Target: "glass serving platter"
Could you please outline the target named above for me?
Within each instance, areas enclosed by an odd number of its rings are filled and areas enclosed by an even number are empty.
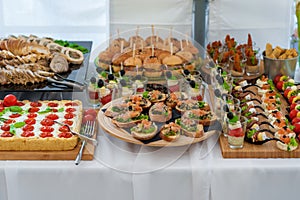
[[[81,91],[84,89],[75,88],[71,88],[63,85],[59,85],[45,81],[43,82],[34,84],[20,85],[11,84],[5,85],[0,85],[0,91],[3,92],[72,92]],[[61,73],[60,75],[65,78],[84,84],[84,83],[88,69],[89,61],[92,45],[92,41],[70,41],[82,46],[88,49],[89,53],[84,54],[84,60],[82,64],[80,65],[71,65],[70,67],[70,71],[65,73]]]

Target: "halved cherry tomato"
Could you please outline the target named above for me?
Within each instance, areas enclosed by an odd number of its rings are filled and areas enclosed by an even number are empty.
[[[58,136],[58,137],[63,138],[69,138],[73,136],[72,133],[68,132],[61,132],[63,133],[59,133]]]
[[[54,123],[55,122],[51,119],[46,118],[44,119],[40,122],[43,126],[52,126]]]
[[[75,117],[75,114],[71,113],[68,113],[64,115],[64,118],[67,119],[71,119]]]
[[[4,109],[4,107],[2,106],[0,106],[0,111],[1,113]]]
[[[58,109],[54,108],[50,109],[53,111],[51,112],[58,112]]]
[[[71,126],[73,125],[73,121],[70,120],[66,120],[62,122],[65,124]]]
[[[3,105],[7,107],[16,105],[17,101],[17,100],[16,96],[12,94],[9,94],[5,96],[3,101]]]
[[[37,117],[37,114],[35,113],[30,113],[26,116],[29,118],[33,118]]]
[[[37,107],[32,107],[28,109],[28,112],[31,113],[37,112],[41,109]]]
[[[13,113],[15,114],[12,114],[8,117],[13,118],[17,118],[21,116],[21,114],[17,113]]]
[[[9,131],[10,129],[10,125],[6,124],[5,124],[1,126],[1,130],[5,131]]]
[[[291,121],[292,125],[294,125],[296,123],[300,122],[300,118],[298,117],[294,117],[296,118],[292,119],[292,123]]]
[[[18,101],[16,104],[16,106],[21,106],[19,107],[26,105],[22,102]]]
[[[52,132],[54,131],[54,128],[50,126],[43,126],[45,127],[41,127],[40,130],[43,132],[49,132],[47,133]]]
[[[17,121],[12,119],[8,119],[4,121],[5,124],[9,124],[14,123]]]
[[[64,105],[66,106],[78,106],[78,104],[74,102],[69,102]]]
[[[24,131],[33,131],[34,130],[34,126],[30,125],[26,124],[28,125],[26,125],[21,129]]]
[[[58,105],[58,103],[50,102],[48,104],[49,107],[57,107]]]
[[[12,137],[14,135],[8,131],[6,131],[2,133],[1,136],[2,137]]]
[[[53,137],[53,134],[52,134],[48,132],[42,132],[39,136],[43,138],[49,137]]]
[[[25,123],[29,125],[32,125],[36,123],[36,120],[33,118],[29,118],[23,121],[25,122]]]
[[[46,116],[47,119],[56,120],[59,118],[58,115],[54,114],[50,114]]]
[[[298,110],[292,110],[289,114],[290,119],[292,120],[297,116]]]
[[[34,133],[31,131],[25,131],[20,135],[23,137],[29,137],[34,136]]]
[[[76,111],[76,109],[74,108],[68,108],[67,107],[66,112],[71,113]]]
[[[61,126],[59,129],[60,132],[69,132],[69,130],[68,126]]]
[[[31,102],[30,105],[32,107],[41,107],[42,105],[42,103],[40,102]]]

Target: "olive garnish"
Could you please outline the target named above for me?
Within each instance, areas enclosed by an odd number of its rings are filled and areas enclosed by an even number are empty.
[[[95,77],[91,77],[90,80],[90,81],[92,84],[96,83],[96,78]]]
[[[136,75],[135,79],[137,80],[141,80],[142,76],[141,78],[141,75]]]
[[[234,116],[232,112],[228,112],[230,113],[227,113],[227,118],[230,120],[234,118]]]
[[[123,78],[122,80],[121,78],[120,83],[122,87],[126,86],[126,82]]]
[[[224,105],[223,108],[223,109],[225,112],[229,112],[230,110],[229,111],[229,106],[228,105]]]
[[[97,67],[96,70],[99,74],[103,71],[103,69],[99,67]]]
[[[97,84],[99,88],[103,87],[104,85],[104,81],[101,79],[99,79]]]
[[[223,85],[224,83],[224,78],[219,74],[217,74],[216,77],[216,79],[220,85]]]
[[[125,74],[125,70],[123,69],[121,70],[120,71],[120,76],[124,76]]]
[[[217,97],[221,97],[221,93],[219,89],[215,89],[214,92],[215,96]]]
[[[194,80],[191,80],[189,83],[192,88],[195,88],[196,86],[196,84]]]
[[[170,71],[166,71],[166,76],[169,80],[172,76],[172,72]]]
[[[108,80],[114,80],[114,75],[113,74],[109,74],[108,76]]]
[[[183,72],[186,76],[190,74],[190,71],[186,69],[184,69]]]

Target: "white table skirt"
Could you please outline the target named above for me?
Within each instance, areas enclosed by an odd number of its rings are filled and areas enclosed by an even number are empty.
[[[95,160],[91,161],[83,161],[76,167],[73,161],[0,161],[0,200],[15,200],[24,199],[28,200],[67,199],[77,200],[82,199],[99,199],[103,200],[122,199],[126,200],[139,199],[147,200],[154,199],[172,199],[176,200],[187,199],[195,200],[200,199],[222,200],[227,199],[233,200],[274,199],[283,199],[288,196],[297,197],[297,188],[300,182],[300,159],[223,159],[218,145],[213,145],[216,138],[212,137],[207,142],[194,144],[181,155],[178,148],[170,148],[163,151],[156,148],[141,148],[137,145],[129,144],[102,133],[98,137],[99,145],[96,150]],[[203,152],[207,152],[210,147],[215,147],[206,157],[201,159]],[[172,155],[180,156],[176,158]]]

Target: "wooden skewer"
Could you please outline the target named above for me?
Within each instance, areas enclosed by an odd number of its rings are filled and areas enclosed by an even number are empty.
[[[123,53],[124,43],[123,39],[121,42],[120,52]]]
[[[180,41],[180,48],[182,52],[183,50],[183,44],[181,39]]]
[[[170,52],[172,56],[173,54],[173,43],[171,41],[170,46]]]
[[[133,58],[135,58],[135,56],[136,44],[134,42],[133,47]]]
[[[151,48],[152,46],[152,52],[151,56],[154,57],[154,45],[152,43]]]

